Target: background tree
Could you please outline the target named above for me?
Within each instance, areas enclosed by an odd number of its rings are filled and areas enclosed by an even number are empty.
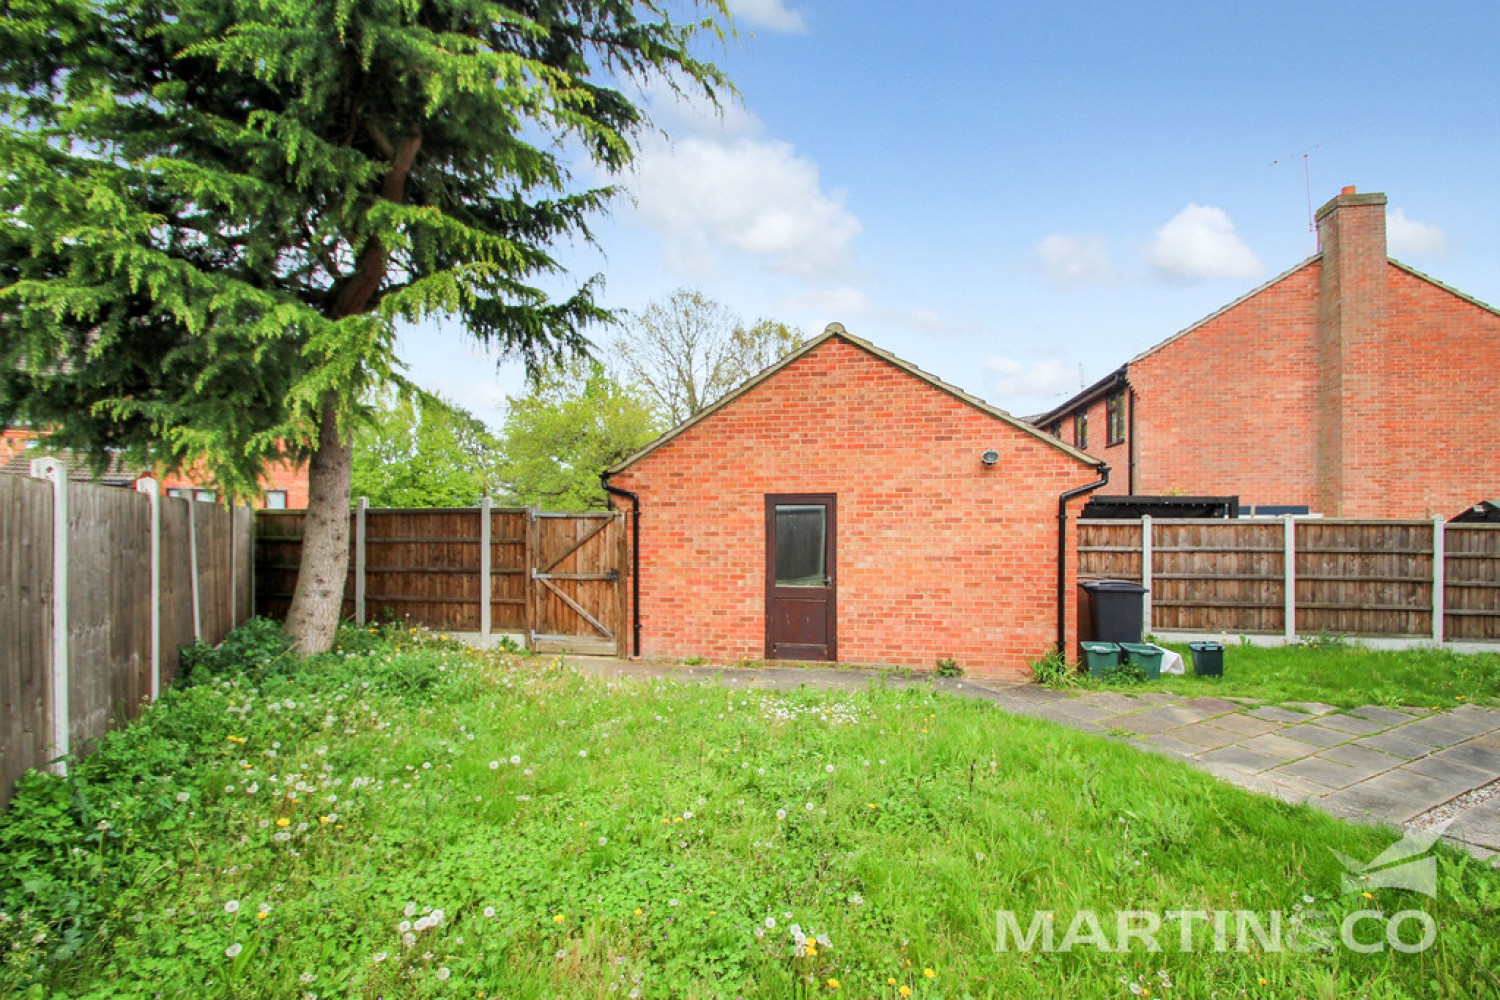
[[[8,0],[0,30],[0,364],[0,423],[19,419],[54,428],[57,444],[102,452],[112,446],[150,467],[203,467],[226,492],[248,492],[270,457],[308,462],[310,494],[301,568],[286,629],[309,652],[328,648],[334,636],[347,563],[352,424],[362,399],[391,377],[396,324],[436,313],[452,315],[474,336],[534,365],[583,348],[586,325],[605,319],[591,280],[561,299],[541,288],[559,268],[548,250],[559,238],[588,237],[587,221],[611,190],[575,188],[570,163],[613,174],[630,161],[643,116],[617,82],[653,78],[714,96],[728,84],[719,72],[687,51],[697,32],[717,29],[723,0],[701,0],[708,16],[680,24],[667,13],[697,6],[618,0]]]
[[[730,310],[695,290],[679,289],[664,303],[653,303],[627,321],[627,331],[614,341],[613,352],[624,382],[641,391],[668,425],[675,425],[702,411],[732,389],[803,344],[803,336],[783,323],[764,318],[747,327]]]
[[[486,496],[495,497],[499,490],[500,442],[479,418],[441,396],[419,390],[404,392],[386,390],[375,401],[373,417],[355,428],[351,481],[351,495],[366,497],[373,507],[444,507],[471,506]]]
[[[661,428],[650,406],[609,377],[602,362],[578,358],[561,368],[538,371],[526,396],[511,400],[502,432],[503,459],[500,470],[508,502],[536,506],[550,510],[606,509],[609,501],[600,483],[600,473],[651,442]]]

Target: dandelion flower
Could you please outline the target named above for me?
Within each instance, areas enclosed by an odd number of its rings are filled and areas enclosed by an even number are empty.
[[[898,992],[902,998],[909,997],[912,995],[912,990],[910,986],[906,985],[902,985],[898,991]]]
[[[519,765],[521,761],[520,755],[512,755],[510,758],[510,763],[513,765]]]
[[[492,906],[488,906],[484,908],[483,913],[486,918],[494,918],[496,914],[496,909]]]
[[[565,915],[561,914],[555,914],[552,919],[555,924],[561,924],[566,920]]]
[[[767,929],[774,929],[776,925],[776,921],[774,917],[767,917],[764,922]]]
[[[643,910],[639,907],[634,909],[633,915],[638,917],[643,914]]]
[[[777,820],[785,820],[787,816],[787,813],[785,809],[778,809],[775,815],[776,815]]]
[[[813,811],[815,808],[815,804],[811,802],[807,802],[805,808],[809,811]]]
[[[441,967],[437,970],[436,975],[437,979],[442,980],[447,980],[451,974],[449,967]]]
[[[175,798],[178,803],[187,803],[190,799],[190,793],[184,791],[176,794]]]
[[[829,989],[832,990],[837,990],[840,986],[839,980],[835,978],[829,978],[826,982]]]
[[[387,952],[383,951],[379,951],[373,957],[373,962],[378,963],[383,962],[387,957]]]
[[[501,763],[497,760],[493,760],[489,762],[489,769],[493,771],[498,769]]]
[[[239,910],[240,905],[237,900],[229,900],[224,905],[224,910],[226,913],[233,914]]]
[[[290,819],[285,817],[277,818],[275,826],[284,828],[290,825]]]
[[[930,968],[924,968],[923,973],[924,977],[928,979],[934,979],[937,975],[934,969]]]
[[[225,955],[231,959],[239,955],[243,949],[241,943],[235,942],[225,949]]]

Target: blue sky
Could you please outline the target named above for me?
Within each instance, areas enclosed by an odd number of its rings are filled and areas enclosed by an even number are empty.
[[[579,278],[603,273],[607,305],[634,310],[684,287],[697,288],[749,320],[771,316],[815,334],[831,321],[1016,414],[1036,413],[1315,252],[1308,211],[1346,185],[1388,194],[1391,256],[1494,306],[1500,300],[1500,3],[977,3],[820,0],[731,0],[739,38],[701,51],[728,71],[741,96],[719,115],[655,91],[643,95],[663,136],[649,136],[611,216],[595,228],[602,249],[566,248],[561,256]],[[506,396],[524,389],[521,366],[487,357],[451,322],[409,331],[401,349],[415,379],[498,425]]]

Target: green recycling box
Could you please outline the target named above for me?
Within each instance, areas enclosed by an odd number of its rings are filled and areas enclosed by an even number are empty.
[[[1223,676],[1223,645],[1216,642],[1190,642],[1189,646],[1193,659],[1194,673],[1198,676]]]
[[[1107,670],[1117,665],[1120,660],[1120,648],[1117,644],[1110,642],[1087,641],[1080,644],[1084,651],[1089,675],[1094,676],[1103,676]]]
[[[1127,661],[1141,669],[1148,679],[1153,680],[1159,679],[1164,651],[1152,645],[1136,643],[1121,643],[1120,647],[1124,654]]]

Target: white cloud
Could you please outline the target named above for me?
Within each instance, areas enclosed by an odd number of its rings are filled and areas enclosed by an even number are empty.
[[[753,27],[759,27],[781,32],[799,34],[807,30],[806,23],[801,13],[789,9],[783,0],[730,0],[731,14]]]
[[[817,288],[783,299],[778,305],[778,311],[805,316],[807,329],[816,328],[814,332],[821,333],[826,324],[835,321],[844,323],[848,326],[851,319],[857,320],[869,314],[870,304],[864,293],[858,289],[847,285],[837,285]]]
[[[806,276],[825,275],[839,270],[847,261],[850,243],[862,228],[858,219],[844,206],[842,194],[823,191],[816,163],[800,156],[789,143],[745,135],[690,135],[673,144],[656,138],[645,143],[638,156],[633,178],[628,182],[643,221],[665,237],[676,255],[700,268],[712,266],[714,256],[725,250],[760,258],[776,269]]]
[[[1254,252],[1239,239],[1229,216],[1221,208],[1190,204],[1157,231],[1149,250],[1151,267],[1162,277],[1174,281],[1193,281],[1209,279],[1253,277],[1261,272],[1262,266]]]
[[[1387,239],[1390,253],[1403,256],[1443,255],[1450,251],[1451,247],[1443,230],[1437,226],[1408,219],[1402,209],[1397,208],[1387,214]]]
[[[991,383],[998,398],[1003,401],[1015,397],[1051,395],[1062,391],[1074,389],[1078,386],[1079,374],[1077,367],[1063,360],[1054,358],[1028,362],[1002,356],[992,356],[984,360],[984,366],[993,376]]]
[[[1069,285],[1093,281],[1109,281],[1118,277],[1118,272],[1109,258],[1103,238],[1100,234],[1054,234],[1046,237],[1037,245],[1036,254],[1043,271],[1057,285]]]

